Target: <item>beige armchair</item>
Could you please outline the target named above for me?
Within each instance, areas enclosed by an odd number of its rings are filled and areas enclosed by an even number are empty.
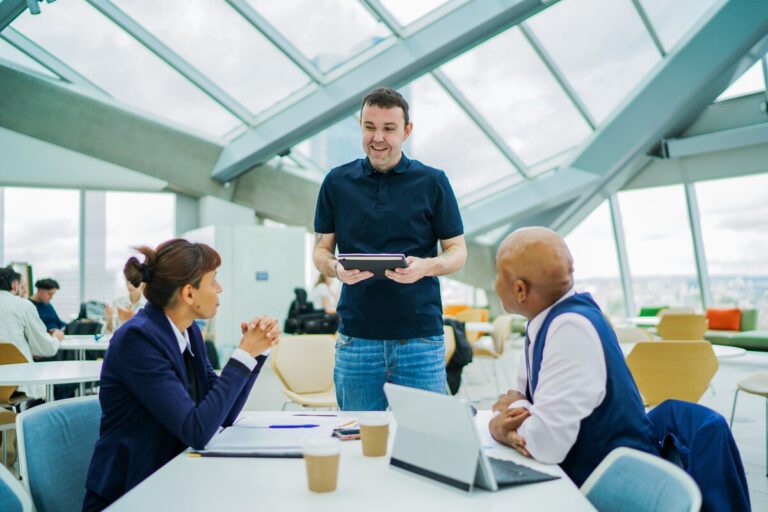
[[[284,403],[282,409],[292,402],[304,407],[317,408],[338,408],[333,382],[333,375],[335,360],[335,338],[330,335],[299,335],[295,336],[283,336],[279,344],[273,347],[270,358],[272,367],[282,384],[283,392],[288,399]]]

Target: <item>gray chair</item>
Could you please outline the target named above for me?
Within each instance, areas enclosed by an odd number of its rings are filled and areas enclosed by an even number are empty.
[[[701,509],[702,498],[697,484],[684,470],[661,458],[638,450],[624,447],[612,450],[582,485],[581,491],[598,511],[603,512],[615,511],[628,512],[697,512]]]
[[[86,477],[99,432],[101,410],[97,395],[47,403],[24,412],[17,417],[17,435],[21,478],[31,497],[37,512],[68,512],[81,510],[85,494]]]
[[[26,491],[21,484],[5,466],[0,465],[0,509],[4,512],[31,512],[33,508],[31,500]]]

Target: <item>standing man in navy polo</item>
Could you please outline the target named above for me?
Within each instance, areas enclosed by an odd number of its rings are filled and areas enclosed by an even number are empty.
[[[332,169],[323,182],[318,198],[314,224],[317,235],[313,258],[316,266],[323,274],[337,277],[344,283],[337,311],[341,320],[337,345],[334,377],[339,407],[343,410],[384,410],[388,406],[382,385],[387,382],[444,393],[446,384],[441,300],[438,276],[453,273],[463,267],[467,254],[459,208],[450,184],[444,172],[407,158],[401,147],[413,130],[406,100],[394,89],[378,88],[362,100],[361,115],[362,142],[366,157]],[[340,253],[404,253],[409,267],[386,272],[386,279],[372,279],[372,272],[344,269],[334,257],[337,245]],[[438,240],[443,252],[436,253]]]

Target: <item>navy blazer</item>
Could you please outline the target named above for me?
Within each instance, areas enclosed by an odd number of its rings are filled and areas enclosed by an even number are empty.
[[[105,356],[101,374],[99,398],[102,410],[100,433],[87,475],[86,488],[111,502],[123,495],[188,447],[202,450],[220,426],[230,426],[240,413],[266,357],[259,356],[253,373],[240,362],[230,358],[219,376],[215,374],[208,360],[200,329],[195,323],[187,330],[194,355],[193,363],[200,402],[196,404],[188,391],[184,359],[168,319],[163,310],[149,302],[135,316],[115,332]]]

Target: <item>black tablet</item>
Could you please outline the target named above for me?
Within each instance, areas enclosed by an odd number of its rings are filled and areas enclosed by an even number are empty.
[[[405,268],[408,266],[404,254],[338,254],[337,259],[346,271],[354,269],[374,272],[374,278],[385,278],[384,271],[399,268]]]

